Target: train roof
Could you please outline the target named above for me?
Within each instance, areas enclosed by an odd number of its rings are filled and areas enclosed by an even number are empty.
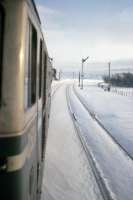
[[[37,10],[37,9],[36,5],[35,0],[26,0],[32,4],[34,11],[38,20],[40,24],[41,27],[41,22],[39,14]],[[48,50],[46,45],[45,40],[44,41],[45,47],[47,51],[48,54]],[[44,36],[42,32],[43,40],[44,38]]]
[[[41,24],[41,22],[39,14],[37,10],[37,8],[34,0],[30,0],[33,6],[34,10],[36,14],[40,24]]]

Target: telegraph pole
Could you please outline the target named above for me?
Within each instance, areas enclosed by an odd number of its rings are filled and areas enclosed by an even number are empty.
[[[84,59],[82,57],[82,61],[81,72],[81,89],[83,89],[83,85],[84,73],[83,69],[84,65],[84,63],[88,60],[89,56]]]
[[[80,88],[80,71],[79,74],[79,85],[78,85]]]
[[[109,83],[110,85],[111,77],[111,62],[109,62],[108,65],[108,73],[109,79]]]
[[[81,73],[81,89],[83,89],[83,75],[84,77],[83,68],[83,58],[82,60]]]
[[[108,65],[108,73],[109,83],[109,87],[108,91],[110,91],[111,83],[111,62],[109,62]]]

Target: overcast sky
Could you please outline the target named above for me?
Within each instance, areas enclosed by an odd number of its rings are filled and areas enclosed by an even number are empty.
[[[133,0],[36,0],[36,2],[41,19],[44,33],[50,56],[54,57],[54,62],[57,68],[75,67],[79,67],[81,62],[82,57],[90,56],[89,62],[105,61],[125,59],[133,59]]]

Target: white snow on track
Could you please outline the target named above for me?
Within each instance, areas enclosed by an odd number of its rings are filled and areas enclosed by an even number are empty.
[[[112,139],[104,130],[90,115],[81,103],[73,91],[72,87],[71,86],[70,95],[70,100],[72,109],[74,113],[76,119],[81,131],[81,135],[82,135],[84,139],[89,152],[90,152],[92,157],[96,164],[97,168],[106,185],[109,191],[113,198],[113,199],[122,200],[132,200],[133,194],[132,186],[133,184],[133,173],[132,175],[133,167],[133,162],[127,155]],[[93,101],[91,102],[98,101],[98,96],[97,94],[97,98]],[[88,99],[84,97],[84,98],[87,102]],[[81,93],[85,93],[82,90]],[[88,103],[90,103],[89,100]]]
[[[102,200],[102,198],[91,169],[88,162],[86,155],[83,149],[76,132],[71,118],[68,110],[66,98],[66,85],[68,82],[58,89],[52,100],[51,114],[50,121],[49,133],[48,137],[46,153],[46,158],[44,174],[43,193],[42,200],[98,200]]]
[[[66,98],[66,89],[67,85],[72,84],[69,81],[61,82],[61,88],[58,83],[54,83],[53,90],[58,88],[52,99],[52,103],[51,112],[49,132],[47,144],[45,169],[44,172],[43,195],[42,200],[102,200],[102,198],[87,158],[87,155],[84,150],[78,137],[68,110]],[[132,186],[133,184],[133,162],[127,155],[97,123],[88,113],[75,95],[72,89],[71,90],[70,100],[73,108],[74,115],[80,128],[82,136],[85,138],[86,145],[92,156],[100,173],[104,180],[113,198],[117,200],[132,200],[133,194]],[[121,96],[111,92],[105,92],[96,86],[95,81],[93,84],[85,82],[86,85],[83,91],[76,87],[77,91],[82,97],[91,112],[95,114],[100,121],[118,142],[128,151],[130,155],[133,155],[133,98]]]

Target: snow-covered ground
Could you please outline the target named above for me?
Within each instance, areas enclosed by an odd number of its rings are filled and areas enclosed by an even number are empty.
[[[67,105],[66,96],[66,84],[70,84],[68,83],[62,85],[56,92],[52,99],[52,103],[51,112],[49,132],[47,144],[46,155],[46,161],[44,173],[43,194],[42,200],[99,200],[103,200],[93,174],[88,162],[86,155],[80,142],[78,138],[69,113]]]
[[[105,186],[113,200],[133,200],[133,191],[132,187],[133,183],[133,160],[119,147],[102,127],[92,117],[78,99],[73,89],[72,82],[70,81],[60,82],[61,86],[60,88],[58,83],[54,83],[53,90],[55,93],[52,99],[52,105],[51,112],[49,133],[46,154],[46,163],[44,172],[43,195],[43,199],[50,200],[97,200],[102,200],[103,198],[90,165],[88,158],[91,154],[91,158],[95,164],[100,177],[104,180]],[[100,122],[130,155],[133,156],[133,97],[122,96],[112,92],[106,92],[102,89],[97,87],[96,81],[92,82],[86,82],[83,91],[79,88],[77,83],[75,81],[75,89],[85,103],[88,108]],[[81,135],[86,146],[87,152],[84,149],[78,137],[68,110],[68,107],[66,97],[66,88],[70,86],[69,102]]]
[[[88,86],[85,86],[83,90],[80,90],[77,86],[76,88],[79,94],[81,95],[88,106],[88,107],[97,117],[104,125],[109,131],[112,135],[112,136],[116,138],[119,142],[131,155],[133,158],[133,99],[132,97],[117,95],[116,93],[108,92],[104,91],[103,89],[99,88],[95,85],[91,86],[92,85]]]
[[[132,200],[133,194],[132,186],[133,184],[133,174],[131,173],[133,170],[133,162],[125,153],[112,139],[99,125],[88,113],[87,111],[80,102],[76,96],[72,88],[71,87],[70,94],[70,99],[72,110],[75,116],[75,117],[80,129],[80,133],[81,133],[89,152],[91,155],[98,171],[104,182],[108,191],[113,199],[120,200]],[[95,96],[96,99],[97,97],[97,102],[99,96]],[[90,101],[86,98],[85,98],[88,103]],[[85,92],[81,91],[82,94],[83,92],[83,97]],[[95,101],[93,97],[93,102]],[[91,92],[90,95],[91,97]],[[90,107],[93,108],[95,107]]]

